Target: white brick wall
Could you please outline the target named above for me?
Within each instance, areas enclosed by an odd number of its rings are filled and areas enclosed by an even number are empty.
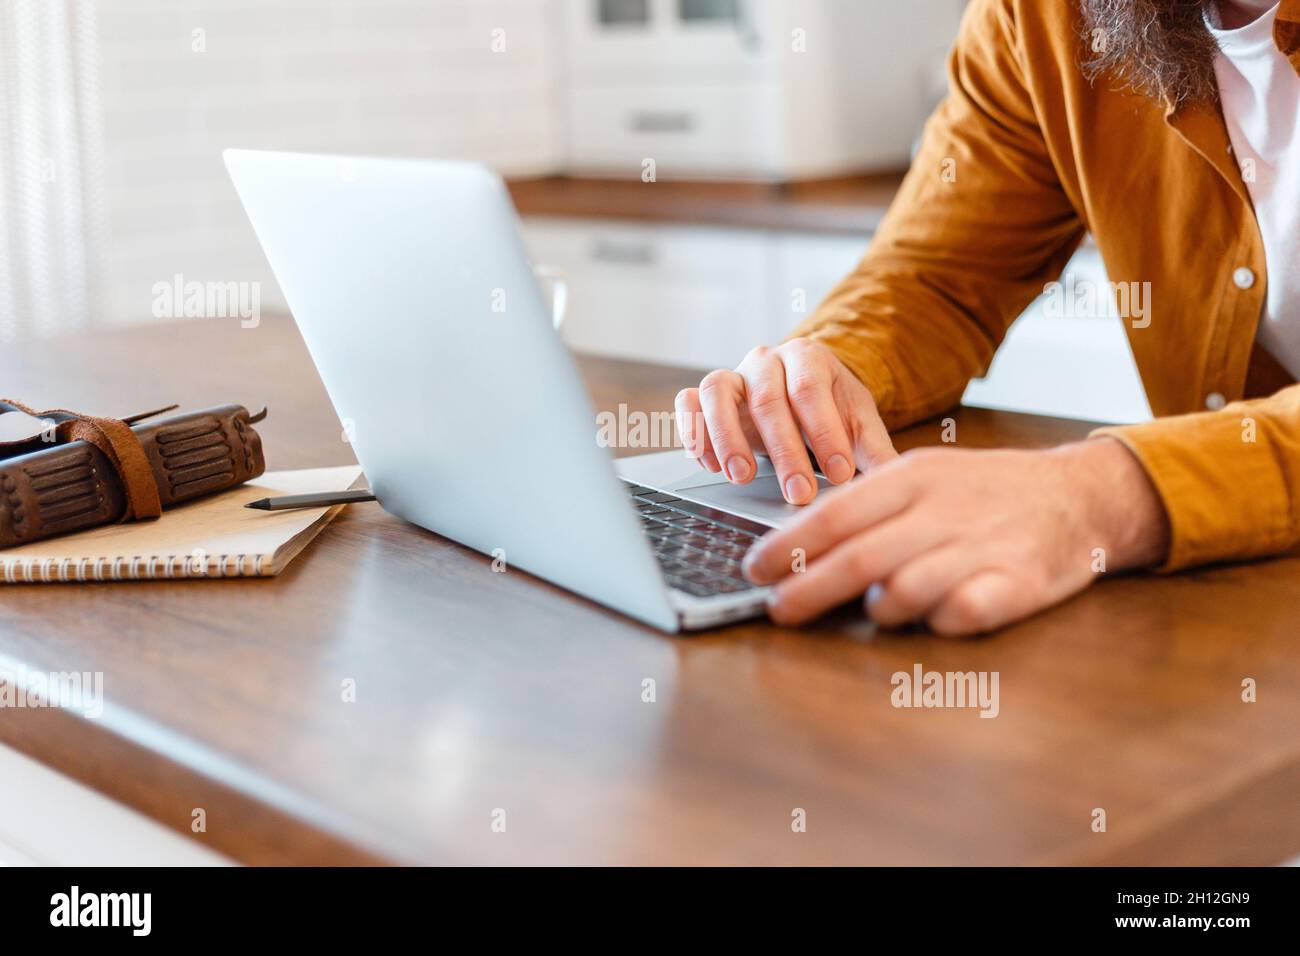
[[[107,201],[111,242],[95,320],[103,324],[150,320],[151,286],[181,272],[190,281],[261,281],[264,310],[283,305],[226,175],[219,153],[230,147],[480,159],[514,175],[557,170],[562,156],[553,0],[103,0],[100,12]],[[504,29],[505,52],[492,52],[493,29]]]

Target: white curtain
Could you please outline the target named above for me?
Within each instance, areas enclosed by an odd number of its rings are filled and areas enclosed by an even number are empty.
[[[102,178],[102,141],[96,25],[97,0],[0,0],[0,342],[51,334],[88,325],[94,320],[94,297],[106,236]]]

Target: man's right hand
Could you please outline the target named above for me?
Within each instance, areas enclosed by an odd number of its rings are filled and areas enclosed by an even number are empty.
[[[808,338],[796,338],[774,348],[755,347],[734,370],[716,370],[704,376],[699,387],[681,390],[675,401],[678,428],[688,453],[713,473],[722,472],[732,483],[747,484],[756,474],[755,452],[764,453],[772,462],[787,502],[804,505],[815,498],[817,487],[806,445],[810,446],[823,474],[834,484],[844,484],[857,472],[898,457],[869,391],[826,345]]]

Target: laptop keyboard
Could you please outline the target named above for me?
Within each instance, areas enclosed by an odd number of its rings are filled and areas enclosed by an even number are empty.
[[[741,592],[755,588],[741,573],[741,561],[752,544],[771,529],[764,525],[703,505],[625,481],[645,534],[649,538],[667,583],[672,587],[698,597],[704,597]]]

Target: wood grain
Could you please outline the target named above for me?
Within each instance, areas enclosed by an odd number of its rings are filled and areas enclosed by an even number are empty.
[[[795,230],[837,234],[864,235],[874,232],[902,181],[902,173],[851,176],[777,184],[733,182],[659,181],[647,184],[639,179],[610,179],[556,176],[510,181],[511,198],[521,215],[670,223],[690,223],[749,228]]]
[[[1055,609],[986,639],[952,643],[921,632],[880,632],[849,608],[804,631],[755,622],[687,638],[661,635],[520,573],[492,574],[487,559],[366,505],[350,507],[279,579],[19,586],[0,588],[0,664],[44,671],[103,671],[106,703],[98,720],[56,710],[0,710],[0,739],[189,835],[192,809],[207,810],[207,832],[191,836],[238,859],[258,863],[428,862],[997,864],[1062,863],[1274,863],[1300,852],[1300,655],[1296,654],[1300,560],[1291,558],[1175,575],[1115,577]],[[122,415],[168,403],[270,405],[263,432],[271,469],[350,463],[352,455],[292,323],[270,318],[253,330],[222,320],[143,328],[12,348],[0,355],[0,391],[40,407],[62,406]],[[919,662],[928,670],[999,672],[1000,716],[981,720],[973,710],[894,709],[890,676]],[[604,360],[582,362],[597,406],[663,409],[697,373]],[[965,408],[955,412],[961,444],[1040,446],[1083,436],[1086,424]],[[899,437],[903,446],[938,442],[939,423],[927,423]],[[1243,678],[1257,681],[1258,703],[1241,702]],[[1106,810],[1107,832],[1091,832],[1093,808]],[[794,809],[807,812],[807,833],[791,832]],[[643,679],[656,680],[656,702],[642,702]],[[490,829],[495,809],[506,810],[506,833]],[[343,681],[356,681],[356,702],[342,701]]]

